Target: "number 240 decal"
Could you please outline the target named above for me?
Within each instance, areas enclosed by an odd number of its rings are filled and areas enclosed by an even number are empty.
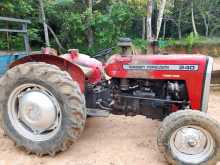
[[[198,65],[180,65],[179,68],[179,70],[185,70],[194,71],[198,70]]]

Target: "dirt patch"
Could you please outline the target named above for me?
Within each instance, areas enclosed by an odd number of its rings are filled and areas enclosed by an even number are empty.
[[[75,144],[67,151],[60,154],[53,158],[47,156],[40,158],[34,155],[27,155],[23,150],[16,148],[13,144],[7,137],[3,136],[3,132],[0,128],[0,165],[59,165],[63,164],[68,165],[147,165],[167,165],[166,161],[157,149],[156,140],[156,135],[160,122],[151,120],[141,116],[134,117],[112,116],[108,118],[92,118],[88,119],[85,131],[79,141]],[[209,112],[212,116],[220,122],[220,109],[219,111],[220,104],[219,100],[220,96],[220,92],[212,92],[210,97]]]
[[[220,84],[220,58],[215,58],[214,63],[212,75],[212,84]]]

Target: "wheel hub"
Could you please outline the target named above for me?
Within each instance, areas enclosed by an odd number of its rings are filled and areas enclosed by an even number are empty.
[[[11,123],[16,131],[21,135],[30,140],[35,141],[44,141],[49,139],[55,135],[59,131],[61,124],[62,115],[61,110],[59,103],[56,98],[49,90],[42,86],[37,84],[29,83],[27,84],[23,84],[15,88],[10,95],[8,101],[8,113]]]
[[[176,133],[175,141],[175,145],[178,150],[183,153],[188,154],[198,154],[202,152],[206,145],[207,141],[207,137],[200,131],[196,129],[192,128],[184,128],[180,130]]]
[[[206,159],[214,150],[214,141],[210,133],[203,129],[203,128],[195,126],[183,126],[185,127],[180,128],[171,135],[170,144],[171,150],[173,155],[182,161],[186,163],[193,163],[198,164]]]
[[[53,102],[48,95],[42,92],[38,91],[29,91],[31,92],[27,92],[19,97],[19,114],[18,114],[21,121],[22,121],[35,132],[41,132],[51,127],[54,123],[56,119],[56,113],[57,115],[56,108]]]

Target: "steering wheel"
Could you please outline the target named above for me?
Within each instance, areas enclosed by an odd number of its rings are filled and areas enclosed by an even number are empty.
[[[113,49],[114,48],[106,48],[108,49],[104,49],[96,53],[96,55],[92,56],[97,59],[102,59],[103,60],[104,59],[105,61],[106,56],[111,54]]]

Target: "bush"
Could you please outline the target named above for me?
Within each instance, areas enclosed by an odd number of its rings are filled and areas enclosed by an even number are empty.
[[[138,49],[142,51],[140,52],[146,53],[147,49],[148,41],[147,40],[143,40],[143,39],[138,38],[133,40],[133,44],[137,50]]]
[[[171,39],[167,40],[166,48],[167,47],[184,47],[190,49],[191,49],[195,46],[197,45],[206,44],[212,40],[212,39],[199,36],[195,36],[193,33],[190,33],[189,35],[184,38],[180,39],[182,40],[177,40]],[[219,42],[220,44],[220,41]]]

